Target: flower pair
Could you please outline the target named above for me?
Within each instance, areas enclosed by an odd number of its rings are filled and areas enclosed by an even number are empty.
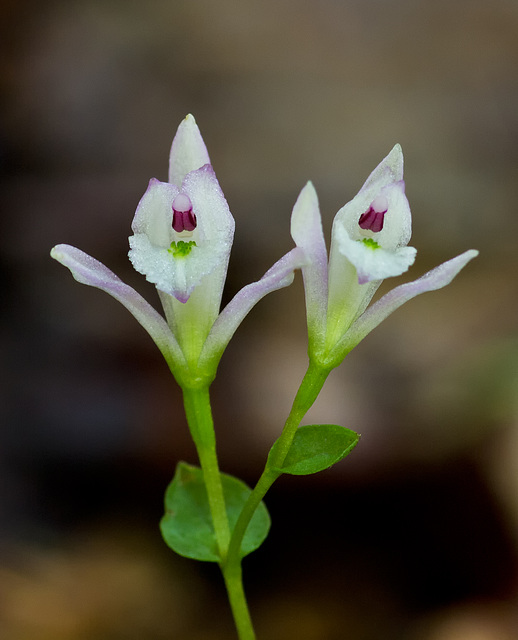
[[[134,267],[156,286],[165,314],[166,320],[135,291],[94,258],[69,245],[56,245],[50,255],[69,268],[77,281],[104,290],[122,303],[149,333],[163,354],[178,382],[184,387],[211,383],[224,349],[240,323],[254,305],[269,292],[290,285],[296,268],[302,268],[306,295],[310,356],[324,367],[332,369],[371,330],[397,307],[420,293],[445,286],[477,252],[469,251],[437,268],[416,281],[396,288],[371,307],[367,307],[382,279],[403,273],[414,261],[415,249],[406,246],[410,237],[410,210],[404,192],[402,151],[397,145],[371,175],[356,197],[339,211],[334,220],[329,265],[316,194],[310,182],[302,191],[293,210],[291,232],[297,246],[272,266],[260,280],[244,287],[220,313],[220,306],[234,231],[234,221],[210,163],[206,147],[193,117],[189,114],[179,126],[171,147],[168,183],[152,179],[137,208],[132,225],[129,257]]]

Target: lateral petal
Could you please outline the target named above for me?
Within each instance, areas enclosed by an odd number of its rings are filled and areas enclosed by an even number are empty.
[[[265,296],[271,292],[290,285],[293,281],[295,269],[300,268],[308,262],[303,249],[295,248],[285,255],[270,268],[259,281],[250,284],[241,289],[225,307],[216,320],[209,334],[202,351],[199,364],[201,369],[213,362],[217,364],[223,352],[239,325],[254,306]]]
[[[77,248],[65,244],[61,244],[54,247],[51,252],[51,256],[70,270],[75,280],[79,282],[105,291],[125,306],[149,334],[164,356],[174,373],[174,369],[185,366],[185,359],[177,342],[163,317],[138,293],[131,287],[123,282],[111,271],[100,262]]]
[[[460,255],[436,267],[415,281],[398,286],[384,296],[369,308],[354,322],[333,351],[334,355],[342,353],[341,358],[394,311],[406,302],[420,294],[439,289],[449,284],[455,277],[479,252],[475,250],[468,250]]]

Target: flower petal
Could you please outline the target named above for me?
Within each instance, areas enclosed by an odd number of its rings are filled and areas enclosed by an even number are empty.
[[[69,245],[61,244],[54,247],[51,252],[51,256],[70,270],[75,280],[81,283],[98,288],[108,293],[124,305],[149,334],[160,350],[174,373],[179,368],[185,366],[185,360],[178,344],[164,319],[144,298],[128,285],[123,282],[111,271],[101,263],[82,251]]]
[[[462,254],[444,263],[430,271],[415,281],[398,286],[384,296],[364,312],[352,325],[343,338],[337,345],[334,351],[341,359],[369,333],[394,311],[409,300],[422,293],[439,289],[449,284],[468,262],[478,255],[478,250],[468,250]]]
[[[295,269],[300,268],[308,262],[303,249],[295,248],[285,255],[270,268],[259,281],[249,284],[239,291],[223,310],[215,322],[204,345],[199,364],[202,369],[213,363],[216,367],[223,352],[239,325],[256,303],[269,293],[278,289],[288,286],[293,282]]]
[[[335,238],[340,252],[355,266],[358,276],[358,281],[360,285],[368,282],[380,280],[390,277],[401,275],[414,263],[417,250],[412,247],[404,246],[391,251],[374,244],[367,242],[352,240],[344,226],[338,225],[335,229]]]
[[[185,254],[176,254],[171,247],[171,242],[178,240],[183,241],[172,229],[172,203],[179,191],[176,186],[153,179],[138,206],[132,226],[135,233],[130,239],[130,248],[129,256],[135,269],[141,273],[160,290],[175,297],[181,302],[186,302],[194,289],[204,277],[218,269],[226,271],[234,233],[234,221],[215,175],[209,164],[187,174],[180,190],[190,198],[198,223],[191,240],[196,244]]]
[[[327,252],[322,227],[321,216],[316,192],[312,183],[308,182],[299,195],[292,212],[291,221],[291,235],[297,247],[303,249],[309,261],[307,265],[302,267],[306,304],[309,341],[315,341],[324,344],[327,311],[328,279]]]
[[[388,155],[371,174],[356,196],[339,210],[334,220],[333,231],[335,225],[343,225],[352,239],[357,240],[370,235],[363,233],[358,223],[361,216],[368,211],[372,202],[381,195],[387,200],[388,206],[383,229],[373,236],[383,249],[393,250],[399,247],[407,245],[411,236],[411,212],[404,192],[405,188],[403,180],[403,157],[400,145],[396,145]]]
[[[188,173],[210,163],[208,152],[199,129],[193,116],[189,114],[180,124],[172,144],[169,161],[169,182],[179,187]]]
[[[368,190],[372,188],[376,190],[381,186],[385,186],[403,180],[404,159],[401,146],[397,143],[389,153],[373,171],[363,185],[362,190]]]
[[[138,204],[131,226],[135,235],[146,235],[153,246],[168,249],[174,237],[174,232],[172,228],[172,202],[179,193],[179,189],[174,185],[152,178],[149,182],[147,189]]]

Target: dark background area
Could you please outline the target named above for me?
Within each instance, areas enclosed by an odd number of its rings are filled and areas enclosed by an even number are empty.
[[[472,247],[481,253],[448,288],[412,300],[372,333],[331,376],[306,421],[339,423],[363,433],[359,447],[342,463],[318,476],[280,479],[266,499],[274,524],[265,545],[245,561],[245,577],[259,637],[271,640],[512,640],[518,627],[518,363],[517,218],[518,186],[518,4],[512,0],[379,0],[155,1],[89,0],[42,2],[5,0],[0,6],[1,84],[0,158],[2,214],[0,272],[2,307],[0,330],[0,636],[6,640],[228,639],[235,637],[217,567],[190,562],[167,551],[158,531],[164,491],[179,459],[195,462],[178,391],[157,349],[131,316],[107,295],[79,284],[48,255],[52,245],[66,241],[95,256],[158,306],[155,289],[133,270],[126,256],[132,216],[151,176],[166,180],[169,146],[179,122],[189,111],[195,115],[237,225],[225,301],[292,247],[288,218],[301,187],[311,178],[318,192],[328,241],[333,217],[396,142],[402,143],[418,258],[407,280]],[[301,277],[292,286],[265,298],[241,326],[225,354],[212,392],[222,468],[253,484],[282,425],[306,366],[306,335]],[[403,281],[385,282],[383,291]]]

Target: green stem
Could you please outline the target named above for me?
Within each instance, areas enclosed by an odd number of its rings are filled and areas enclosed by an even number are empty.
[[[185,411],[188,423],[198,454],[204,478],[219,553],[222,560],[226,558],[230,537],[230,532],[223,490],[217,457],[215,435],[210,402],[209,390],[207,386],[199,388],[183,388],[183,394]]]
[[[300,423],[317,398],[331,370],[323,367],[310,360],[309,366],[296,395],[290,412],[276,446],[275,450],[268,460],[265,471],[270,467],[275,468],[281,468],[290,448]]]
[[[185,411],[190,430],[196,446],[202,469],[216,538],[221,561],[220,565],[223,573],[232,612],[240,640],[256,640],[243,588],[241,567],[239,562],[228,570],[224,569],[230,537],[230,531],[221,479],[216,452],[216,444],[208,386],[199,388],[183,388]]]
[[[243,538],[254,513],[269,489],[281,473],[280,469],[292,444],[297,429],[301,421],[318,396],[331,369],[325,369],[311,361],[293,403],[292,407],[274,452],[268,459],[264,471],[244,506],[233,530],[226,559],[222,566],[228,591],[230,579],[238,575],[242,590],[241,573],[241,558],[240,551]],[[251,634],[244,634],[239,636],[241,640],[253,640],[255,636],[250,624]],[[246,608],[246,601],[243,593],[242,598]],[[231,595],[229,590],[229,599]],[[248,610],[246,610],[249,619]]]
[[[221,566],[231,608],[239,639],[240,640],[255,640],[256,636],[253,627],[243,586],[241,564],[239,561],[236,563],[226,564]]]

